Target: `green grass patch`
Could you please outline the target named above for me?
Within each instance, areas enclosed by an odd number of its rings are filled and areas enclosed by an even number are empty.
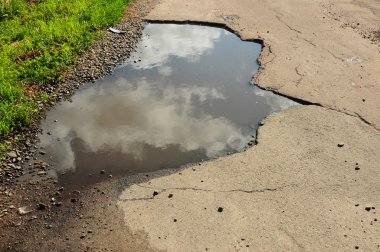
[[[31,85],[44,85],[58,81],[62,77],[59,73],[77,60],[78,56],[87,49],[94,40],[102,36],[100,29],[118,22],[123,15],[126,5],[132,0],[7,0],[0,0],[0,139],[13,131],[29,124],[38,111],[35,97],[28,95],[26,91]]]

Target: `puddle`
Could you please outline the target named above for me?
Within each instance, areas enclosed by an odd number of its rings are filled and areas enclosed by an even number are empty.
[[[115,69],[112,75],[82,87],[72,98],[72,102],[62,102],[50,111],[42,124],[43,134],[39,137],[46,153],[44,157],[52,168],[51,174],[58,177],[60,183],[67,185],[83,185],[93,183],[105,178],[110,174],[121,175],[153,171],[165,168],[174,168],[184,164],[222,156],[232,152],[242,151],[253,138],[259,122],[272,112],[296,104],[290,100],[259,89],[248,82],[258,69],[257,59],[261,51],[261,44],[242,41],[235,35],[223,29],[204,26],[167,24],[148,24],[143,32],[143,36],[135,53],[123,64]],[[100,174],[103,169],[105,174]]]

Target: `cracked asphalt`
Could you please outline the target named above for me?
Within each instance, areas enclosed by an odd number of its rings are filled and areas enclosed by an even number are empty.
[[[376,146],[380,146],[380,132],[362,121],[358,118],[317,106],[297,106],[285,111],[273,114],[259,130],[258,144],[247,151],[190,167],[170,175],[159,177],[140,184],[136,184],[124,190],[119,199],[118,206],[124,213],[124,221],[131,232],[144,232],[144,237],[154,249],[172,251],[213,251],[351,251],[357,246],[365,251],[375,251],[379,249],[380,241],[380,223],[372,221],[380,214],[366,211],[364,207],[380,205],[379,167],[380,159]],[[338,147],[338,143],[344,143],[343,147]],[[357,162],[361,170],[356,170]]]
[[[178,251],[380,251],[380,230],[379,215],[376,211],[380,204],[380,154],[378,148],[380,144],[380,103],[378,99],[380,92],[380,72],[379,41],[368,38],[380,20],[378,2],[369,0],[349,1],[302,1],[298,0],[272,1],[245,0],[231,1],[194,1],[162,0],[148,16],[148,20],[187,22],[207,22],[227,25],[244,39],[263,39],[265,46],[260,60],[261,70],[254,82],[259,86],[315,105],[294,107],[272,115],[259,130],[258,144],[245,152],[186,168],[182,171],[130,186],[123,191],[118,202],[118,208],[124,212],[124,222],[132,233],[139,232],[152,248],[159,250]]]
[[[123,181],[112,180],[82,192],[82,202],[89,202],[75,218],[65,218],[63,227],[37,245],[41,251],[110,251],[342,251],[380,251],[380,151],[380,100],[380,41],[375,36],[380,20],[380,8],[377,0],[318,0],[314,1],[294,0],[269,1],[265,0],[209,0],[160,0],[145,19],[163,21],[216,23],[226,25],[244,39],[261,39],[265,45],[260,59],[261,69],[254,82],[261,87],[305,102],[311,105],[297,106],[271,115],[259,129],[257,144],[247,151],[173,171],[161,171],[143,179],[127,178]],[[90,227],[92,232],[83,236]]]

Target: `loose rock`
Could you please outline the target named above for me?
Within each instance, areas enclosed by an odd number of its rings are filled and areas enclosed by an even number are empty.
[[[17,158],[18,156],[16,152],[15,151],[11,151],[6,154],[11,158]]]
[[[22,206],[24,207],[19,207],[18,210],[18,214],[21,215],[25,215],[33,211],[31,207],[29,206]]]

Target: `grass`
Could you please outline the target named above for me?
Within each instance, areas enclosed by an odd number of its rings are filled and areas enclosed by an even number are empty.
[[[7,135],[21,128],[29,125],[38,112],[37,101],[42,94],[31,92],[32,87],[54,83],[62,79],[61,72],[76,61],[81,53],[88,49],[92,42],[102,36],[101,28],[114,24],[120,20],[130,0],[4,0],[0,0],[0,142]]]

